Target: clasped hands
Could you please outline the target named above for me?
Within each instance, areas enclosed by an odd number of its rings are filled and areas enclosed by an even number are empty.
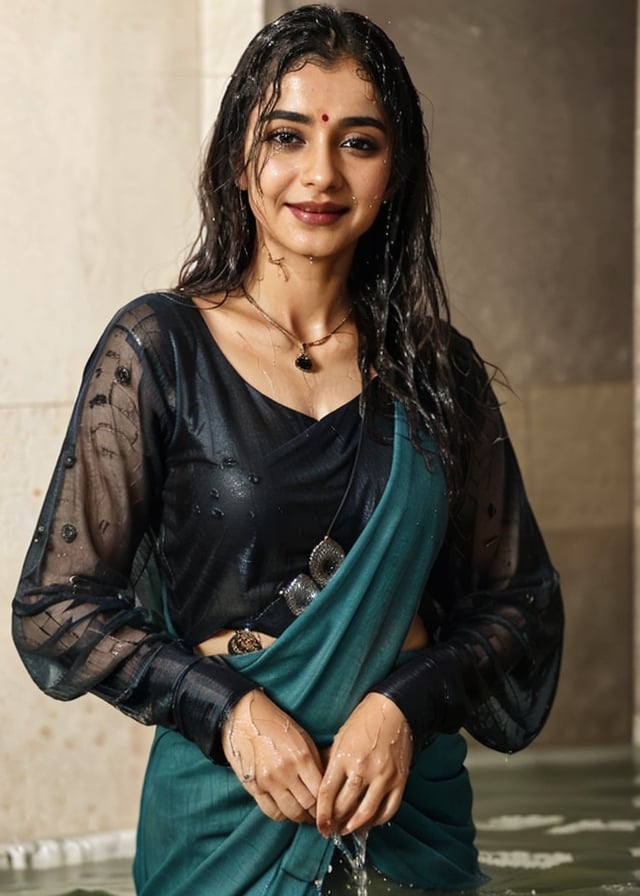
[[[382,824],[390,819],[399,808],[410,767],[412,748],[411,732],[405,717],[393,701],[378,693],[368,693],[338,731],[331,746],[320,752],[309,734],[260,690],[254,690],[243,696],[233,708],[222,729],[222,747],[232,769],[265,814],[273,820],[315,824],[322,836],[343,835]]]

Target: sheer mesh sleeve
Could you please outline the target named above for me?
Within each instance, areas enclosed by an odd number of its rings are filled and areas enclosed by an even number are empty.
[[[552,705],[559,671],[563,630],[563,612],[559,583],[528,502],[517,462],[483,366],[467,341],[459,337],[460,403],[470,422],[470,447],[463,500],[451,520],[445,543],[431,575],[421,609],[431,636],[431,644],[381,683],[377,690],[393,699],[409,719],[418,747],[437,732],[453,732],[463,727],[480,742],[499,751],[510,752],[524,748],[540,731]]]
[[[138,599],[134,570],[151,570],[149,549],[162,492],[162,447],[170,440],[173,415],[171,380],[157,360],[157,341],[161,338],[149,309],[139,305],[114,320],[97,347],[85,370],[82,387],[26,561],[13,606],[13,637],[24,664],[39,687],[54,698],[69,700],[91,691],[145,724],[160,724],[179,731],[213,758],[219,758],[218,725],[227,708],[254,685],[230,669],[221,659],[198,657],[171,637],[160,617]]]

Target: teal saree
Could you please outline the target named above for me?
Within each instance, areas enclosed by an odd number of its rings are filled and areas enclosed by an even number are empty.
[[[255,653],[226,658],[228,663],[261,686],[269,696],[305,728],[321,748],[330,744],[337,730],[362,698],[404,658],[400,651],[446,529],[447,507],[444,479],[435,456],[431,471],[409,441],[404,413],[397,408],[392,466],[386,489],[372,517],[336,574],[311,604],[270,647]],[[335,848],[334,841],[324,839],[313,826],[271,821],[260,810],[229,768],[212,764],[195,745],[177,733],[160,728],[153,744],[143,790],[134,873],[139,896],[318,896]],[[386,877],[398,883],[427,890],[461,890],[474,888],[485,880],[478,868],[471,811],[471,790],[464,766],[465,744],[460,735],[441,735],[422,751],[410,773],[402,806],[392,822],[371,831],[368,841],[367,860]]]

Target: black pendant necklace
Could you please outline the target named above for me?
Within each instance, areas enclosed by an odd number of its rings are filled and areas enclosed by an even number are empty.
[[[304,372],[310,372],[313,368],[313,363],[306,350],[311,347],[319,346],[325,343],[344,325],[351,315],[353,311],[353,305],[351,305],[347,313],[333,329],[329,333],[318,339],[307,342],[301,341],[298,337],[275,320],[263,309],[249,293],[243,285],[242,290],[245,297],[253,307],[257,310],[259,314],[284,335],[300,347],[300,353],[295,359],[294,363],[296,367]]]

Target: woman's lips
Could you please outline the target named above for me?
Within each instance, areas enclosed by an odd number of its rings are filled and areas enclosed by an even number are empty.
[[[330,225],[336,222],[347,210],[345,206],[341,206],[331,203],[296,203],[287,206],[296,219],[306,224],[313,225]]]

